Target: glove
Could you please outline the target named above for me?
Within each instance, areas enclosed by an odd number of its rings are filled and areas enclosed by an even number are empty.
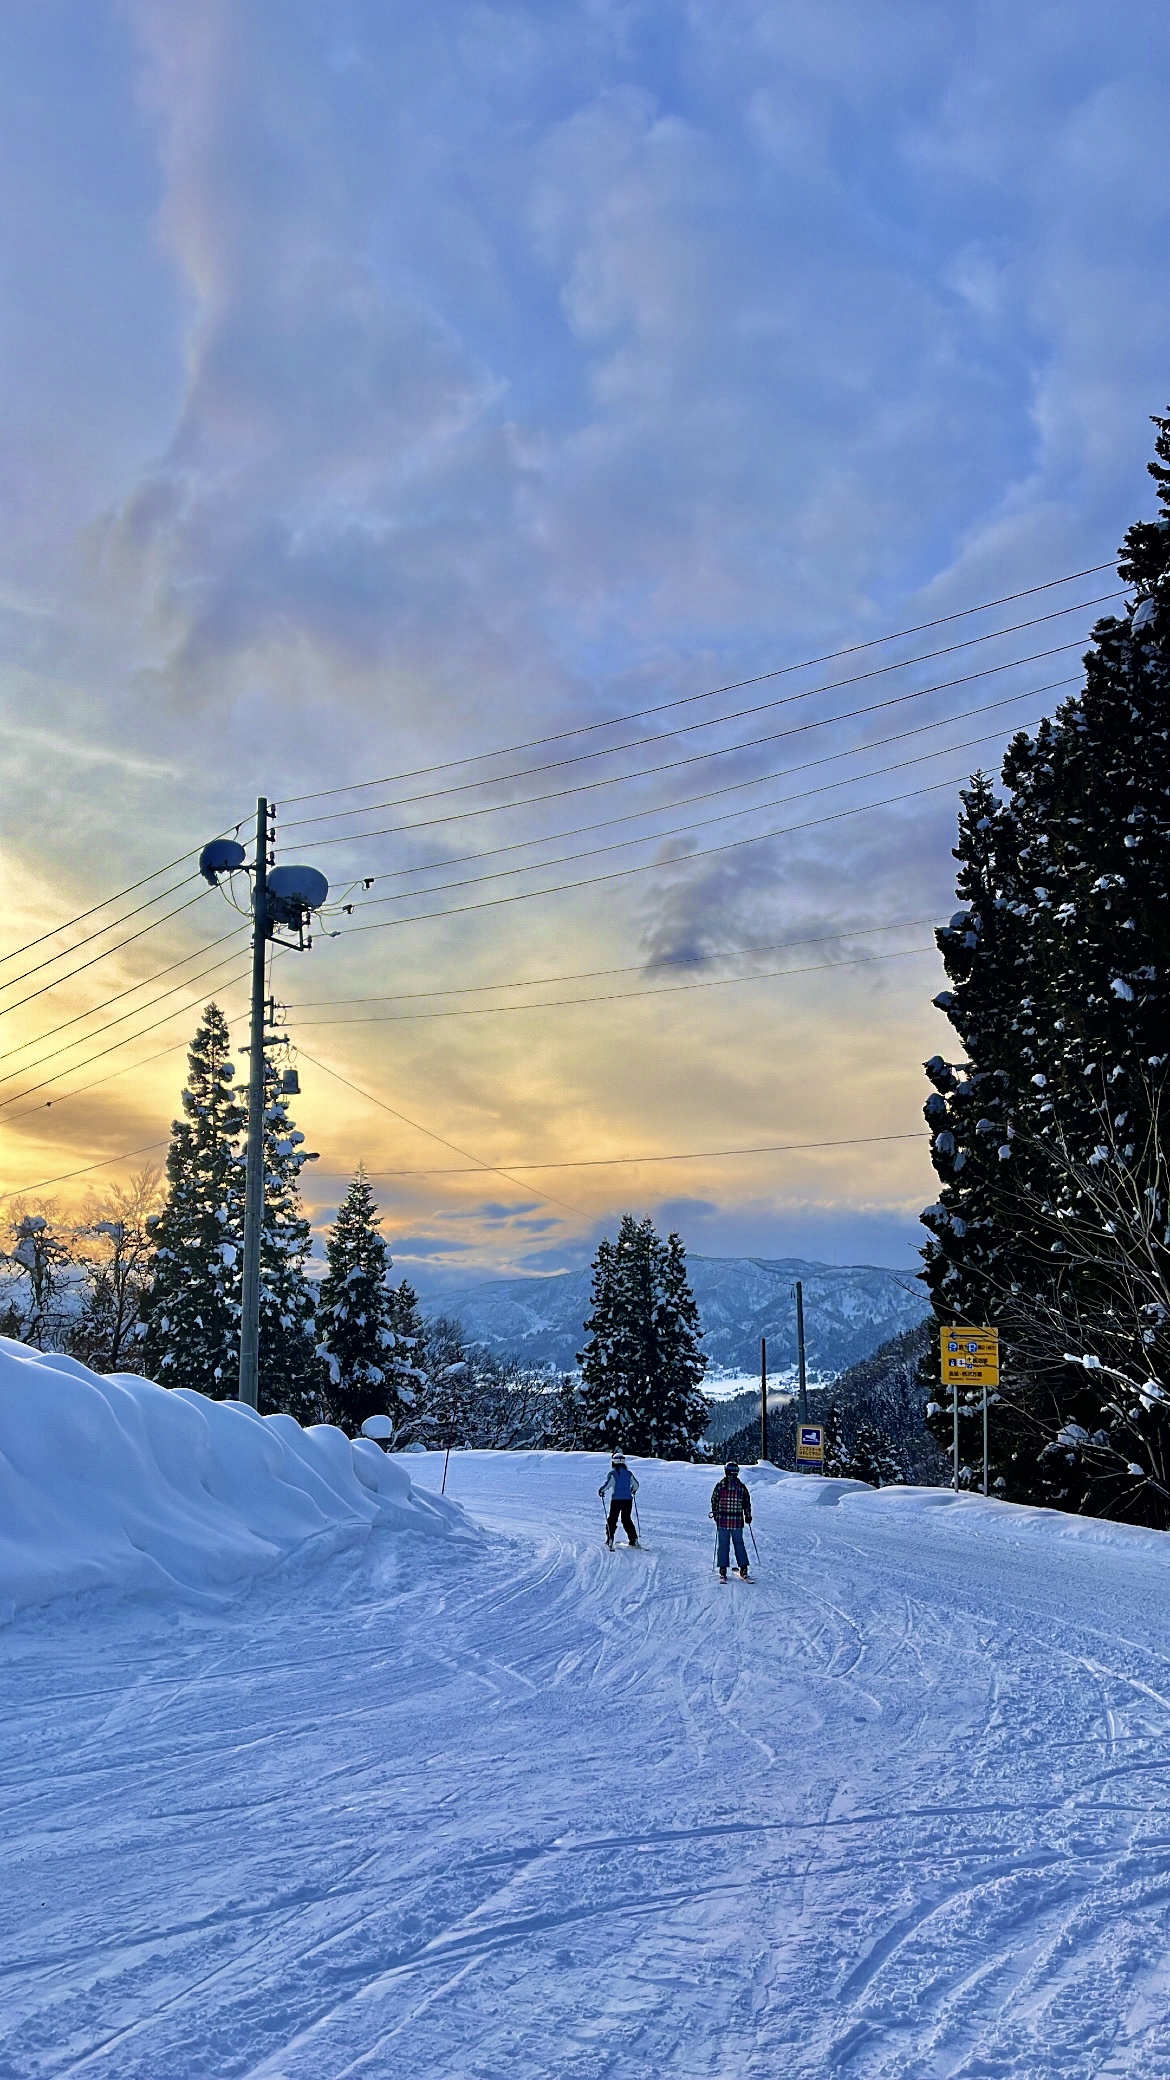
[[[602,1487],[597,1490],[599,1498],[604,1498],[604,1487]]]

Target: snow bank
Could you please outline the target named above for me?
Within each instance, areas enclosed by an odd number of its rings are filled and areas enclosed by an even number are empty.
[[[167,1390],[133,1375],[99,1376],[72,1358],[38,1352],[0,1337],[0,1623],[19,1610],[70,1594],[95,1590],[215,1593],[264,1573],[301,1550],[323,1555],[363,1540],[374,1525],[424,1536],[476,1536],[460,1507],[415,1489],[405,1467],[368,1440],[351,1441],[331,1425],[303,1429],[289,1416],[262,1417],[236,1403],[215,1402],[188,1390]]]

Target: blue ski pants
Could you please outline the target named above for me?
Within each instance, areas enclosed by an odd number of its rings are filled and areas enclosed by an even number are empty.
[[[742,1527],[718,1527],[717,1538],[717,1563],[720,1570],[726,1570],[729,1562],[729,1554],[732,1540],[734,1544],[737,1565],[742,1568],[748,1568],[748,1557]]]

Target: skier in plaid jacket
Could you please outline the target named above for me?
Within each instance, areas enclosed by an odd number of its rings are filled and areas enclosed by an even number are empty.
[[[750,1491],[739,1478],[739,1468],[737,1462],[729,1462],[725,1468],[723,1480],[712,1491],[710,1511],[717,1528],[717,1560],[720,1580],[726,1582],[731,1545],[734,1541],[738,1571],[742,1578],[748,1579],[748,1559],[742,1526],[751,1524],[752,1515]]]

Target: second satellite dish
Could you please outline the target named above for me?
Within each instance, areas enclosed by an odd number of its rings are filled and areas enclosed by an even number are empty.
[[[307,912],[319,910],[328,898],[329,886],[326,878],[317,868],[307,865],[287,865],[271,869],[266,880],[269,896],[282,905],[297,906]]]

